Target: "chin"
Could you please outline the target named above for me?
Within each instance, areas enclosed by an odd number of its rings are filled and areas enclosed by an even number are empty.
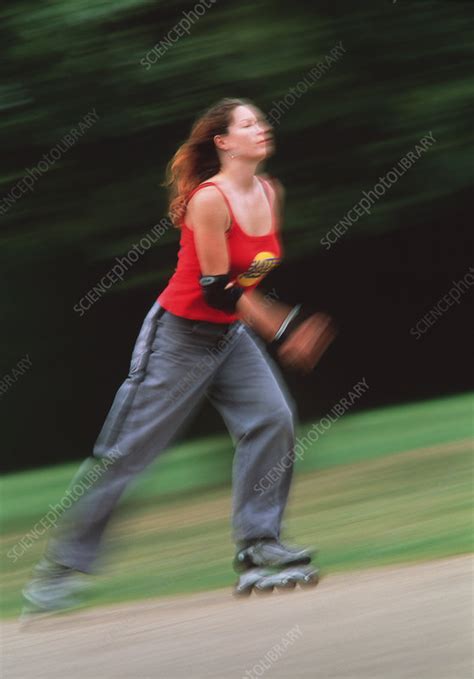
[[[265,157],[267,158],[273,155],[275,148],[274,144],[267,144],[265,152]]]
[[[268,145],[262,147],[256,154],[255,158],[260,161],[262,161],[269,157],[271,154],[272,149],[268,147]]]

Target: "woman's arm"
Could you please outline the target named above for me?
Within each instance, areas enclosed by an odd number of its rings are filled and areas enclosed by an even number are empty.
[[[254,327],[257,333],[269,343],[273,341],[277,332],[282,335],[277,344],[277,354],[280,361],[287,366],[292,367],[307,373],[313,369],[336,336],[336,328],[331,318],[325,313],[313,313],[308,317],[306,312],[302,311],[303,321],[300,314],[301,304],[293,308],[283,303],[274,300],[270,302],[260,291],[254,289],[238,300],[237,306],[241,319],[248,325]],[[273,207],[277,215],[278,227],[280,231],[283,220],[284,187],[279,180],[265,177],[271,183]]]
[[[229,216],[226,205],[219,191],[213,186],[203,188],[193,196],[188,207],[189,223],[192,227],[197,256],[200,264],[202,276],[222,275],[228,273],[230,266],[230,261],[225,233],[229,222]],[[253,328],[265,341],[270,342],[292,308],[288,305],[273,301],[270,306],[268,301],[261,292],[255,289],[241,295],[235,308],[236,313],[242,321]],[[232,286],[233,282],[229,282],[228,287]]]
[[[194,234],[194,241],[201,271],[203,276],[224,274],[229,270],[230,262],[225,232],[229,224],[229,215],[222,196],[214,186],[210,186],[200,189],[190,200],[188,207],[189,222]]]
[[[255,289],[241,296],[236,305],[236,310],[240,320],[253,329],[267,342],[271,342],[279,328],[290,312],[292,307],[286,304],[272,300],[269,304],[268,300],[259,290]]]
[[[203,276],[227,276],[229,271],[230,261],[225,233],[229,220],[227,209],[221,196],[214,187],[206,187],[194,195],[190,216],[198,259]],[[333,338],[330,319],[320,314],[315,314],[295,329],[278,350],[279,359],[284,363],[308,372],[312,369]],[[269,304],[267,299],[258,290],[254,289],[240,296],[235,306],[235,312],[244,323],[251,327],[267,342],[271,342],[292,310],[291,306],[274,300]],[[230,281],[225,288],[234,286],[236,281]]]

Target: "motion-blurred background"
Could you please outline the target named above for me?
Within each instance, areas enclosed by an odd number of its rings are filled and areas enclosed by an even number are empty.
[[[81,316],[73,308],[166,214],[164,168],[199,113],[221,97],[249,97],[267,114],[279,103],[284,112],[275,126],[276,153],[265,169],[285,185],[284,264],[266,278],[264,287],[289,303],[302,301],[331,312],[340,324],[340,335],[318,368],[308,377],[284,373],[298,405],[301,423],[318,421],[364,377],[370,388],[327,435],[328,450],[314,446],[313,467],[337,464],[368,454],[392,453],[466,438],[470,425],[470,402],[464,394],[472,387],[470,317],[472,294],[472,120],[472,8],[470,2],[402,1],[335,2],[292,0],[190,2],[174,1],[5,0],[0,8],[2,154],[0,220],[1,319],[1,439],[3,471],[12,472],[80,460],[88,456],[117,389],[127,374],[131,351],[142,320],[174,270],[180,232],[170,228]],[[210,456],[208,464],[190,461],[186,468],[204,487],[207,472],[223,467],[209,485],[228,484],[232,450],[224,425],[209,405],[184,435],[186,455]],[[11,545],[63,490],[75,465],[62,468],[49,494],[32,494],[49,483],[55,474],[47,469],[35,478],[18,474],[7,477],[5,511],[11,520]],[[435,140],[374,204],[370,214],[362,214],[329,248],[321,241],[376,184],[430,133]],[[292,105],[280,103],[319,63],[330,64]],[[46,167],[44,159],[74,129],[82,131],[71,146]],[[457,303],[439,302],[462,279],[465,287]],[[33,188],[19,193],[15,186],[37,167]],[[174,29],[187,13],[194,18],[182,37]],[[332,63],[326,58],[338,44],[345,49]],[[228,553],[222,561],[221,582],[227,582]],[[428,466],[441,484],[444,466],[439,467]],[[336,550],[330,557],[339,564],[349,557]],[[420,470],[401,466],[411,482]],[[18,506],[28,497],[32,505],[20,516]],[[464,460],[458,470],[460,481],[469,469]],[[343,534],[330,533],[342,550]],[[455,483],[448,504],[460,494]],[[464,537],[451,549],[463,551]],[[39,551],[36,544],[23,565]],[[217,582],[215,572],[205,583]]]
[[[2,197],[93,109],[99,118],[1,218],[2,324],[2,376],[27,354],[33,366],[1,399],[4,470],[83,457],[89,450],[117,388],[126,375],[130,352],[143,317],[174,270],[179,232],[170,228],[82,318],[72,308],[167,212],[163,169],[201,110],[223,96],[249,96],[267,113],[341,42],[346,52],[283,114],[275,128],[277,151],[266,170],[280,178],[288,191],[284,230],[285,264],[264,283],[284,300],[308,302],[331,310],[342,324],[340,339],[310,379],[288,378],[305,418],[324,411],[363,375],[372,387],[360,407],[417,399],[465,390],[472,384],[467,355],[471,339],[465,324],[469,316],[469,293],[418,340],[410,330],[472,266],[470,187],[472,163],[472,22],[469,2],[292,2],[272,0],[257,3],[216,0],[179,40],[171,30],[194,7],[190,3],[129,0],[97,3],[61,0],[40,3],[19,0],[5,3],[1,11],[2,77]],[[430,130],[437,141],[329,250],[319,240]],[[193,429],[193,436],[222,426],[209,408]]]

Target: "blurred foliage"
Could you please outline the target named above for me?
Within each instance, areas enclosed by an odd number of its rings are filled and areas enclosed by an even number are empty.
[[[288,255],[319,248],[319,239],[359,198],[362,190],[371,188],[430,129],[439,142],[387,194],[372,216],[361,219],[350,235],[366,229],[399,228],[404,208],[433,210],[437,201],[467,184],[472,131],[468,105],[472,95],[472,34],[469,28],[469,2],[361,3],[308,3],[267,0],[258,3],[218,1],[148,69],[139,62],[194,6],[187,2],[51,0],[39,3],[28,0],[14,0],[1,8],[2,78],[1,99],[4,167],[1,186],[2,196],[92,108],[101,119],[36,182],[34,193],[24,195],[2,220],[2,246],[36,250],[38,242],[72,249],[85,263],[102,262],[122,253],[165,214],[166,196],[160,185],[167,160],[186,135],[197,113],[222,96],[249,96],[267,112],[341,40],[347,52],[283,115],[277,130],[278,152],[269,169],[282,178],[289,190],[287,230],[297,232],[298,238],[288,240]],[[167,243],[176,243],[176,231],[165,234],[147,268],[155,283],[163,283],[174,262],[159,255]],[[130,276],[139,276],[139,266]]]
[[[417,1],[317,2],[273,0],[249,1],[217,0],[180,40],[171,45],[150,69],[139,63],[197,3],[165,0],[4,0],[0,8],[0,43],[2,47],[0,96],[2,148],[1,198],[90,111],[95,110],[100,119],[0,219],[0,266],[4,280],[0,312],[11,334],[1,339],[2,375],[31,349],[34,332],[36,359],[59,369],[89,339],[72,306],[109,270],[116,256],[122,256],[166,214],[166,193],[161,187],[166,163],[187,134],[198,113],[223,96],[251,97],[266,113],[341,41],[346,52],[282,117],[276,129],[277,151],[266,169],[280,178],[287,189],[285,249],[288,259],[321,251],[320,238],[384,175],[430,130],[438,141],[376,204],[371,215],[359,219],[344,238],[409,228],[415,220],[429,221],[449,199],[461,207],[466,201],[472,159],[468,150],[473,137],[469,104],[473,95],[471,2]],[[130,289],[148,289],[151,298],[163,288],[175,265],[179,233],[171,228],[107,294],[124,298]],[[32,387],[32,402],[44,398],[44,380]]]

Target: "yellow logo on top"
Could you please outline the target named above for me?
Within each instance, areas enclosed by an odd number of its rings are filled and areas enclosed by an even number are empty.
[[[253,285],[257,283],[274,268],[280,263],[280,259],[272,252],[263,251],[256,254],[249,268],[243,273],[237,276],[237,281],[240,286],[245,287]]]

